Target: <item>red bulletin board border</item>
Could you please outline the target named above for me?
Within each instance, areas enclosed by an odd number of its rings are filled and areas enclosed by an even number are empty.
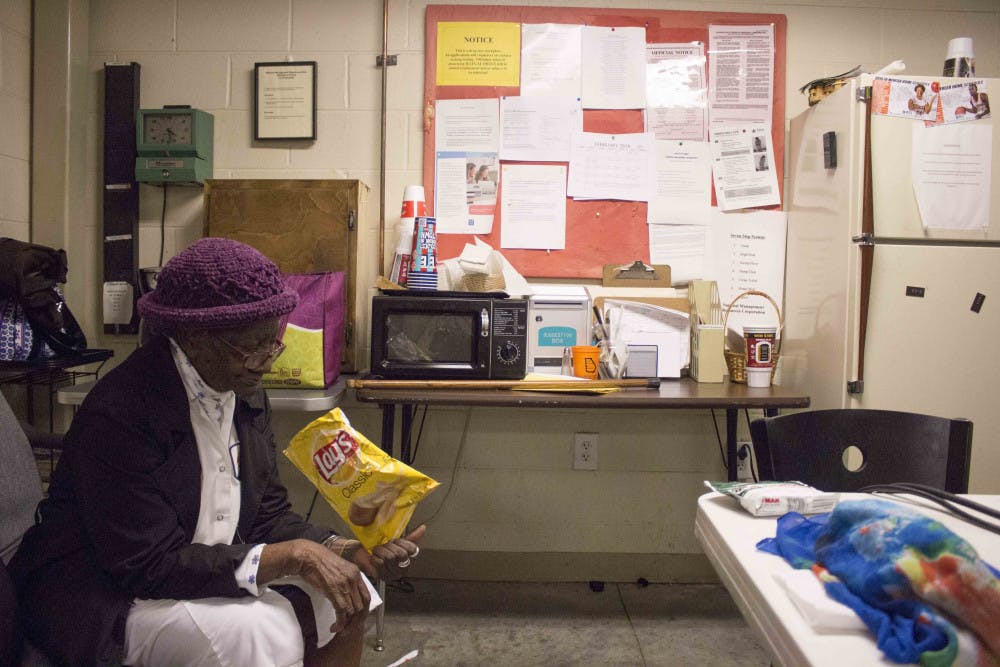
[[[436,86],[437,32],[439,22],[489,22],[556,23],[612,27],[646,26],[647,43],[702,41],[708,47],[709,25],[774,25],[775,44],[772,137],[779,191],[783,196],[786,22],[786,15],[724,12],[476,5],[427,5],[425,19],[426,25],[423,129],[424,133],[423,169],[428,211],[433,216],[435,164],[435,102],[439,99],[475,99],[519,95],[519,87],[479,86]],[[566,248],[559,251],[500,248],[500,209],[497,205],[492,233],[478,237],[501,252],[523,276],[538,278],[601,278],[603,264],[649,259],[646,203],[608,200],[582,201],[567,198]],[[643,131],[642,111],[585,110],[584,130],[589,132],[624,133]],[[444,234],[438,236],[439,260],[458,256],[466,243],[473,242],[474,235]]]

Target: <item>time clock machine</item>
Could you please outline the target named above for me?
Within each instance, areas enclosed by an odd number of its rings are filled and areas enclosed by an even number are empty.
[[[210,113],[184,105],[168,105],[160,109],[138,109],[136,128],[136,148],[135,181],[147,183],[202,183],[212,176],[214,116]]]

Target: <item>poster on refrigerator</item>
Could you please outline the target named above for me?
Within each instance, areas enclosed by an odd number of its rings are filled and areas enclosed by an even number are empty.
[[[989,224],[991,201],[992,128],[988,125],[963,123],[930,128],[917,124],[913,127],[911,165],[913,187],[923,226],[927,228],[962,230],[986,229]]]
[[[989,117],[991,113],[986,83],[983,79],[942,86],[940,94],[942,110],[945,123],[974,121]]]
[[[940,123],[944,121],[940,100],[940,86],[937,81],[927,82],[891,77],[883,77],[875,76],[872,86],[872,114],[921,120],[932,123]]]

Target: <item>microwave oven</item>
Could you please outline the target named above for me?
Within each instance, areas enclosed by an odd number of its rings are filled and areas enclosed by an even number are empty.
[[[371,331],[371,374],[386,378],[413,379],[522,379],[526,373],[527,341],[527,300],[490,295],[495,293],[429,291],[426,295],[399,290],[373,297]]]

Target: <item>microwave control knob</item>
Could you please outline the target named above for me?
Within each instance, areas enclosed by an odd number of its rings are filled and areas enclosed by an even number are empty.
[[[497,349],[498,360],[502,363],[509,365],[513,364],[520,358],[520,350],[514,342],[510,341],[507,341]]]

